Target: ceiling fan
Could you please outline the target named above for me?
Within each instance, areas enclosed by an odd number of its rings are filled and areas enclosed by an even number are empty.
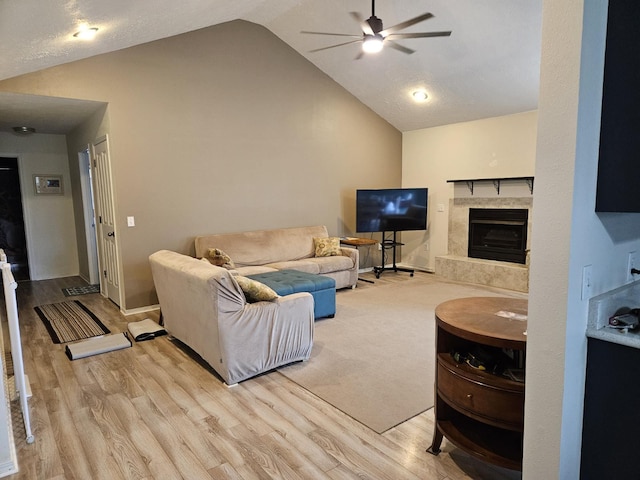
[[[306,34],[337,36],[349,37],[355,39],[350,41],[312,50],[309,52],[316,52],[355,43],[362,43],[362,51],[355,57],[360,60],[364,53],[372,53],[379,52],[386,45],[407,54],[413,54],[415,51],[397,43],[394,40],[418,38],[451,36],[451,31],[413,33],[395,33],[420,22],[424,21],[433,17],[432,13],[425,13],[413,18],[388,28],[384,29],[382,20],[375,15],[375,0],[372,0],[372,14],[366,21],[358,12],[350,12],[350,14],[360,25],[362,31],[362,35],[307,31],[300,32]]]

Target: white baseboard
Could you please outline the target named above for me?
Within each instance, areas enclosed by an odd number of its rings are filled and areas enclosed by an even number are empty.
[[[419,271],[427,273],[435,273],[435,269],[431,268],[421,267],[403,263],[397,263],[398,267],[402,266],[404,268],[414,269],[415,271]]]
[[[156,305],[145,306],[132,309],[122,310],[121,311],[125,316],[155,311],[160,309],[160,305],[156,303]]]

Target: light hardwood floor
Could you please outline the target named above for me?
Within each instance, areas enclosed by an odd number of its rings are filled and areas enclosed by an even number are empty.
[[[272,372],[227,388],[212,370],[166,336],[136,344],[131,348],[75,361],[66,358],[63,346],[54,344],[32,308],[37,305],[74,299],[82,300],[113,332],[126,331],[126,323],[149,317],[157,319],[157,312],[127,316],[120,314],[117,307],[98,294],[64,298],[62,287],[83,285],[81,278],[72,277],[62,279],[20,283],[17,292],[26,371],[34,394],[29,400],[35,444],[26,444],[23,424],[15,404],[12,415],[20,471],[12,479],[229,479],[427,479],[442,480],[475,479],[510,480],[521,478],[519,473],[492,467],[470,457],[445,440],[442,453],[437,457],[425,452],[431,441],[433,426],[433,411],[427,411],[380,435],[374,432],[276,372]],[[389,273],[378,282],[409,281],[409,275]],[[376,288],[360,281],[361,288]]]

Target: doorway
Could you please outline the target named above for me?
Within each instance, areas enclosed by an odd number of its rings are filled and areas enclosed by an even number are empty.
[[[18,166],[18,158],[0,157],[0,246],[7,256],[7,260],[12,266],[12,272],[16,281],[22,281],[30,279],[26,239],[24,223],[22,199]]]

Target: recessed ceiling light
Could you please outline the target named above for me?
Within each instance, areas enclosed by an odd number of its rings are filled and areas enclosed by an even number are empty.
[[[412,95],[415,100],[421,102],[426,101],[428,97],[428,95],[426,91],[422,89],[420,89],[413,92],[412,91]]]
[[[73,34],[74,37],[84,40],[90,40],[94,38],[96,36],[98,29],[97,27],[86,27]]]
[[[35,128],[26,126],[14,126],[16,127],[12,127],[13,131],[17,134],[27,135],[32,134],[36,132]]]

